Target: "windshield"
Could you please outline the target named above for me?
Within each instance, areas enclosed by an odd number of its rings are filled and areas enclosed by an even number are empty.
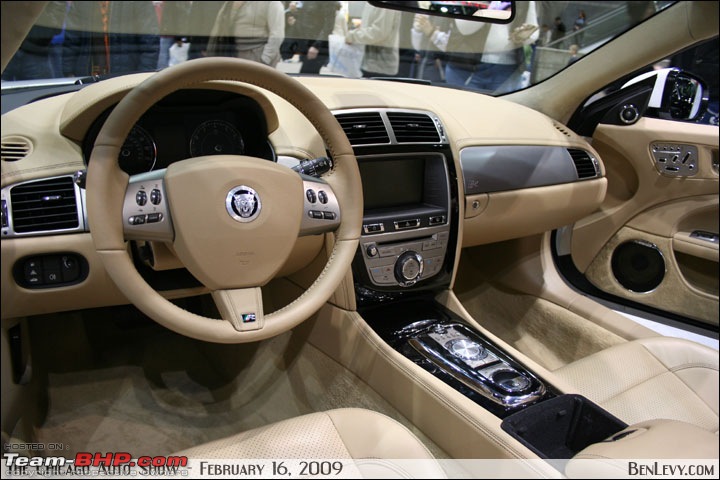
[[[516,91],[542,81],[577,61],[595,49],[672,3],[663,1],[539,2],[396,2],[438,13],[489,16],[493,10],[515,8],[515,17],[510,24],[485,23],[374,7],[365,1],[297,1],[293,2],[223,1],[70,1],[49,3],[2,74],[3,86],[33,83],[71,83],[78,78],[154,71],[196,58],[208,56],[230,56],[261,62],[290,74],[331,75],[350,77],[386,77],[474,90],[495,95]]]

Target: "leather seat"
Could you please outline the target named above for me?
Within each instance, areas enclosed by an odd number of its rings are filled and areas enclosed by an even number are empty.
[[[683,421],[713,432],[718,433],[718,402],[719,380],[718,352],[697,343],[681,339],[665,337],[653,337],[632,341],[611,347],[560,368],[554,372],[564,381],[577,388],[577,392],[585,396],[628,424],[633,424],[650,420],[663,419]]]
[[[309,459],[316,458],[365,460],[355,464],[363,476],[370,474],[373,478],[387,478],[383,473],[388,473],[395,477],[400,473],[412,477],[435,478],[446,478],[445,473],[425,446],[405,426],[382,414],[368,410],[356,408],[344,408],[309,414],[282,421],[184,450],[175,455],[185,455],[191,458],[214,458],[233,459],[238,458],[261,459],[277,458],[288,459]],[[398,472],[398,466],[366,459],[411,459],[428,460],[414,466],[403,463],[406,472]]]

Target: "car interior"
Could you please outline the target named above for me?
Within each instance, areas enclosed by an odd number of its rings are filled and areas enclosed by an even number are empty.
[[[624,313],[644,314],[718,341],[718,126],[693,121],[704,113],[709,86],[689,70],[639,75],[651,63],[718,37],[718,2],[676,2],[546,80],[500,97],[414,82],[287,74],[258,63],[219,56],[193,60],[156,72],[111,77],[95,83],[2,92],[2,439],[7,451],[40,456],[86,452],[129,452],[135,455],[186,455],[191,458],[563,459],[561,468],[551,463],[522,463],[522,477],[584,476],[582,459],[707,459],[718,460],[718,350],[691,340],[662,335]],[[2,2],[2,63],[4,68],[47,2]],[[617,475],[611,467],[590,475]],[[420,475],[450,475],[440,468]]]

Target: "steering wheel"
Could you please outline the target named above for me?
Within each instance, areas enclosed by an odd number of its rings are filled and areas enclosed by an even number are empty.
[[[107,271],[122,292],[138,308],[163,326],[189,337],[219,343],[245,343],[269,338],[291,329],[319,310],[344,279],[358,245],[362,215],[362,190],[356,158],[344,132],[326,106],[309,90],[287,75],[260,63],[228,58],[206,58],[193,60],[162,70],[133,88],[115,107],[99,133],[89,161],[87,180],[88,217],[95,247]],[[320,179],[302,176],[285,166],[247,156],[223,155],[191,158],[171,164],[168,168],[130,177],[119,168],[118,155],[127,135],[143,113],[169,93],[211,81],[233,81],[254,85],[279,95],[298,109],[315,127],[332,155],[334,168]],[[183,265],[210,290],[222,319],[199,316],[174,305],[151,287],[136,270],[126,244],[129,239],[169,242]],[[328,261],[316,280],[302,295],[283,308],[267,315],[263,311],[261,287],[269,282],[291,254],[298,236],[335,232]]]

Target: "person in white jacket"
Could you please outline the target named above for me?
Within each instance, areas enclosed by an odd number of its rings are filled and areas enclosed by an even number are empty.
[[[367,3],[363,10],[361,25],[358,29],[349,31],[346,37],[346,43],[366,45],[361,68],[364,77],[385,76],[393,76],[397,74],[399,67],[399,38],[400,12],[386,9],[379,9]]]
[[[433,27],[425,16],[417,15],[414,29],[428,37],[436,47],[447,53],[447,61],[445,73],[447,83],[463,86],[490,93],[499,93],[504,85],[516,74],[521,74],[524,69],[524,58],[523,45],[533,42],[539,36],[535,2],[527,2],[527,7],[517,12],[514,22],[507,24],[485,23],[456,19],[447,32]],[[488,12],[479,9],[475,14],[480,16]],[[491,2],[491,10],[495,4],[501,4],[507,2]]]

